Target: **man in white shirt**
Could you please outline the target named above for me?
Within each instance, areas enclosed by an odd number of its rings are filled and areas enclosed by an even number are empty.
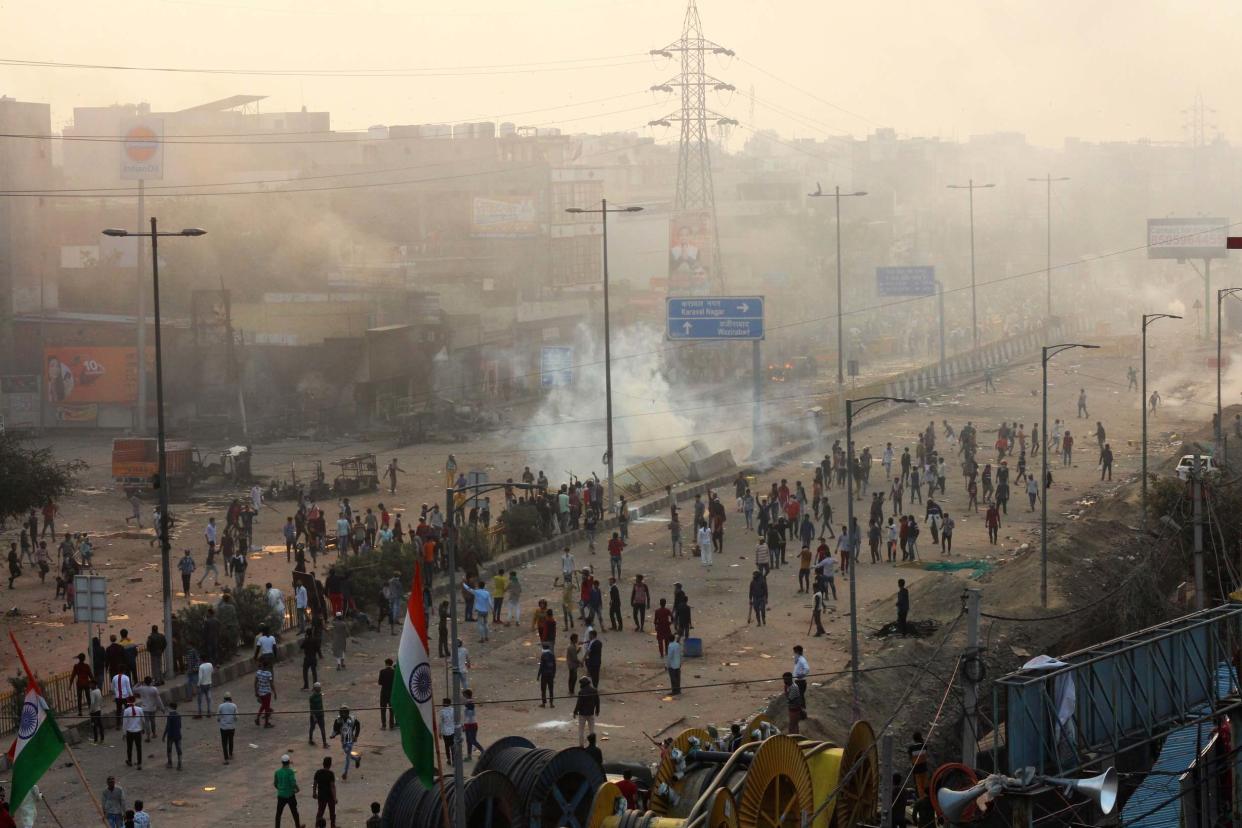
[[[133,685],[127,673],[118,673],[111,678],[112,694],[115,704],[118,730],[122,728],[122,713],[127,699],[131,698],[133,694]]]
[[[204,532],[204,536],[207,543],[209,552],[214,551],[218,538],[217,528],[214,517],[210,517]]]
[[[562,583],[572,583],[576,569],[575,559],[569,547],[564,547],[561,561]]]
[[[198,668],[198,684],[195,719],[201,719],[203,711],[203,700],[206,699],[207,713],[210,717],[212,702],[212,687],[214,667],[210,661],[202,661]]]
[[[696,541],[700,551],[701,562],[708,568],[712,565],[713,556],[712,535],[711,531],[705,522],[698,528]]]
[[[453,762],[453,751],[456,729],[456,722],[451,698],[445,697],[442,702],[442,706],[439,712],[439,731],[444,741],[445,753],[444,762]]]
[[[807,683],[807,678],[810,673],[809,663],[804,654],[804,648],[800,645],[793,646],[794,660],[792,673],[796,684],[805,699]]]
[[[832,591],[833,600],[837,600],[837,595],[835,587],[835,575],[837,563],[835,558],[831,555],[826,555],[823,559],[815,565],[816,579],[822,578],[827,587]]]
[[[133,766],[133,753],[136,747],[137,757],[137,768],[141,771],[143,750],[142,743],[144,724],[144,715],[142,709],[137,706],[132,697],[127,700],[122,713],[122,718],[126,744],[126,766]]]
[[[255,640],[255,647],[254,660],[260,664],[270,666],[274,665],[275,659],[276,638],[270,634],[268,627],[264,626],[261,629]]]
[[[670,695],[677,696],[681,694],[681,679],[682,647],[679,636],[675,636],[667,645],[666,660],[666,666],[670,681],[671,688]]]
[[[305,629],[308,604],[308,592],[304,584],[298,584],[295,589],[295,609],[296,613],[299,633],[303,632]]]
[[[144,721],[150,738],[154,738],[157,732],[156,719],[156,714],[165,711],[165,707],[160,696],[159,691],[153,684],[151,678],[147,677],[142,684],[136,688],[136,694],[141,709],[144,715]]]
[[[349,521],[346,517],[344,512],[340,512],[337,524],[337,536],[338,556],[345,557],[348,552],[350,544],[350,537],[351,527]]]
[[[238,711],[237,705],[232,700],[231,693],[225,692],[222,704],[218,707],[217,718],[220,731],[222,749],[224,757],[224,764],[229,764],[233,755],[234,741]]]

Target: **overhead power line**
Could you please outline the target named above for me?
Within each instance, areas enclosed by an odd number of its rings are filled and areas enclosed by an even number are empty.
[[[122,71],[240,76],[323,78],[376,78],[443,77],[546,72],[580,71],[585,69],[627,66],[647,62],[643,53],[630,53],[619,55],[523,63],[426,67],[403,69],[362,69],[342,70],[320,69],[278,69],[145,66],[117,64],[99,64],[0,58],[0,65],[23,67],[87,70]],[[627,60],[630,58],[645,58],[640,60]]]

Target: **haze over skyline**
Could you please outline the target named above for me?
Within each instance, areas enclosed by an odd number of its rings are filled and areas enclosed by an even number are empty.
[[[50,16],[45,5],[0,6],[0,24],[7,36],[6,60],[217,70],[217,74],[0,65],[0,94],[51,104],[55,131],[72,121],[72,107],[148,101],[157,110],[176,110],[235,94],[267,95],[262,111],[308,109],[331,112],[334,129],[347,130],[382,124],[506,120],[578,131],[637,130],[657,138],[675,138],[677,128],[645,127],[647,122],[678,108],[673,96],[646,91],[677,73],[677,62],[646,55],[679,37],[685,0],[529,0],[522,4],[469,0],[443,10],[415,11],[394,0],[137,0],[123,6],[64,0]],[[709,59],[709,71],[738,90],[709,94],[711,107],[741,122],[735,144],[756,127],[798,137],[861,136],[883,126],[902,134],[960,138],[989,132],[1021,132],[1033,143],[1057,147],[1069,136],[1090,140],[1185,140],[1183,124],[1198,91],[1209,108],[1207,138],[1242,134],[1242,112],[1228,108],[1227,63],[1242,15],[1238,5],[1203,1],[1002,2],[934,4],[888,0],[856,5],[766,0],[700,0],[705,35],[738,54]],[[218,74],[220,69],[303,74]],[[414,76],[373,77],[371,69]]]

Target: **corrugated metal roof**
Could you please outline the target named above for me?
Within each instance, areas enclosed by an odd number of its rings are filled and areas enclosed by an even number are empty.
[[[1144,780],[1127,801],[1122,811],[1122,824],[1130,828],[1179,828],[1181,823],[1180,776],[1188,770],[1200,752],[1212,739],[1213,723],[1209,721],[1176,730],[1167,737],[1157,760]],[[1216,672],[1217,695],[1222,698],[1233,693],[1238,683],[1231,666],[1227,663],[1221,663]],[[1193,711],[1199,715],[1208,714],[1209,708],[1205,706]]]
[[[1212,726],[1209,722],[1176,730],[1167,737],[1156,762],[1147,776],[1127,801],[1122,811],[1122,824],[1130,828],[1179,828],[1181,816],[1181,803],[1177,796],[1180,791],[1180,775],[1190,767],[1200,749],[1210,740]]]

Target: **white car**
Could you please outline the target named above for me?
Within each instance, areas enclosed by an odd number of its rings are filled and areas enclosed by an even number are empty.
[[[1175,472],[1179,479],[1184,480],[1188,480],[1192,469],[1194,466],[1194,461],[1195,455],[1183,455],[1176,467]],[[1200,455],[1200,465],[1206,464],[1206,475],[1210,477],[1220,476],[1220,468],[1215,462],[1211,455]]]

